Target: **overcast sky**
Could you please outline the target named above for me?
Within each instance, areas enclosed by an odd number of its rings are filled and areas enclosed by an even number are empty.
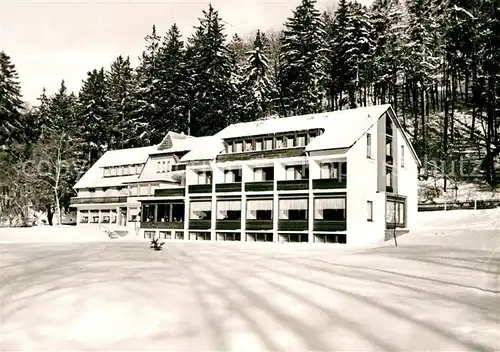
[[[150,32],[153,24],[157,25],[157,33],[163,35],[174,22],[178,25],[184,37],[190,35],[203,10],[207,8],[209,1],[182,0],[177,1],[159,0],[154,1],[76,0],[57,1],[15,0],[0,0],[0,50],[4,50],[10,56],[18,71],[22,87],[23,99],[34,105],[44,86],[50,95],[57,90],[63,78],[66,82],[69,90],[77,93],[88,71],[102,66],[106,68],[119,55],[130,56],[134,67],[138,62],[137,58],[144,48],[144,36]],[[226,23],[227,34],[237,33],[243,36],[256,30],[278,29],[301,0],[211,0],[213,5]],[[322,10],[334,7],[337,0],[318,0],[318,8]],[[364,0],[365,4],[371,0]]]

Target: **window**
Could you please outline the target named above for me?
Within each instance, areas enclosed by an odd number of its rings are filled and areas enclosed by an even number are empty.
[[[286,169],[286,180],[305,180],[309,178],[309,169],[308,165],[298,165],[294,166],[287,166]]]
[[[258,182],[265,181],[270,181],[274,180],[274,167],[267,167],[265,168],[258,168],[254,169],[254,181]]]
[[[388,187],[392,187],[393,185],[393,183],[392,170],[388,169],[386,169],[386,186]]]
[[[138,186],[130,186],[130,190],[129,195],[132,196],[138,196]]]
[[[227,153],[233,153],[233,143],[231,142],[230,141],[227,145]]]
[[[320,164],[321,172],[321,178],[324,179],[345,179],[347,176],[347,163],[345,162],[330,162],[328,163],[324,163]]]
[[[371,134],[368,133],[367,136],[367,158],[372,158],[371,138]]]
[[[212,175],[211,171],[201,171],[197,173],[198,177],[198,184],[211,184],[212,182]]]
[[[201,220],[210,220],[211,218],[211,202],[209,201],[195,201],[190,203],[190,219]]]
[[[278,137],[280,138],[276,138],[276,149],[284,148],[285,146],[285,145],[284,141],[282,137]]]
[[[184,203],[173,203],[172,205],[171,203],[172,221],[175,222],[180,222],[184,221],[185,210],[185,206]]]
[[[289,148],[295,147],[294,146],[295,139],[294,136],[289,136],[287,137],[286,138],[286,146]]]
[[[101,210],[102,219],[101,222],[105,224],[109,224],[111,220],[110,214],[110,210],[108,209],[105,209]]]
[[[392,156],[392,143],[389,141],[387,141],[386,146],[386,155],[388,156]]]
[[[150,195],[153,196],[155,195],[155,190],[158,189],[159,189],[159,184],[151,184],[150,189]]]
[[[264,149],[267,150],[272,150],[273,148],[273,140],[271,139],[266,139],[264,142]]]
[[[142,217],[141,221],[144,222],[154,222],[155,220],[155,209],[156,205],[150,204],[144,204],[142,207],[141,213]]]
[[[241,220],[241,200],[231,200],[225,201],[217,201],[217,219],[222,220]]]
[[[261,151],[263,146],[263,142],[260,140],[259,140],[255,142],[255,150],[257,151]]]
[[[296,220],[307,220],[308,204],[308,199],[299,199],[296,198],[292,199],[279,199],[279,219]]]
[[[140,191],[139,195],[142,196],[149,196],[149,186],[147,185],[140,185],[139,188],[140,188],[139,193]]]
[[[111,173],[109,168],[104,168],[104,177],[108,177],[111,176]]]
[[[86,210],[81,210],[80,213],[80,223],[88,223],[89,221],[88,211]]]
[[[404,145],[402,145],[401,148],[401,167],[405,168],[405,152],[404,154],[405,150]]]
[[[242,180],[241,169],[235,169],[233,170],[228,170],[224,171],[224,182],[227,183],[231,183],[242,182]]]
[[[252,151],[253,149],[253,145],[251,140],[247,141],[245,141],[245,151],[248,152]]]
[[[242,142],[236,142],[235,145],[235,152],[239,153],[242,152],[243,144]]]
[[[367,221],[373,222],[373,201],[367,201]]]
[[[297,137],[297,141],[296,145],[300,147],[301,147],[305,146],[306,142],[306,137],[304,136],[299,136]]]
[[[117,211],[116,209],[112,209],[111,212],[111,223],[116,224],[117,222]]]
[[[346,197],[333,197],[331,198],[316,198],[314,201],[314,218],[317,220],[335,220],[340,221],[346,219]]]
[[[90,213],[90,223],[99,223],[99,211],[97,210],[91,210]]]
[[[247,200],[247,220],[272,220],[273,204],[273,199],[253,199],[251,200]]]
[[[168,204],[157,204],[156,218],[156,222],[170,222],[171,220],[169,216],[170,214],[169,208]]]
[[[405,199],[391,200],[393,199],[387,201],[386,206],[386,223],[393,224],[399,227],[403,227],[406,226]]]
[[[161,173],[162,172],[161,169],[161,163],[159,160],[157,163],[157,173]]]

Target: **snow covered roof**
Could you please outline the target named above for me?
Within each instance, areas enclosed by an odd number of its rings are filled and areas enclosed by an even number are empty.
[[[157,146],[157,150],[152,151],[150,154],[151,155],[170,153],[186,151],[192,150],[196,146],[201,144],[199,143],[204,143],[204,141],[211,137],[199,137],[189,136],[184,134],[180,134],[172,131],[169,131],[161,143]]]
[[[234,138],[299,131],[322,128],[325,132],[315,139],[306,147],[306,151],[310,151],[351,147],[367,130],[377,122],[378,118],[389,109],[391,105],[379,105],[376,106],[322,113],[274,119],[269,119],[243,123],[239,123],[231,125],[207,140],[203,144],[191,151],[181,158],[182,162],[214,159],[223,149],[223,140]]]

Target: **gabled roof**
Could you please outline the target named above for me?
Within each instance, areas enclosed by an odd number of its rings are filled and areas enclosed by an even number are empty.
[[[189,136],[184,134],[180,134],[172,131],[169,131],[162,141],[158,146],[156,150],[151,152],[150,155],[151,155],[180,152],[188,151],[192,150],[195,146],[200,144],[209,137],[199,137]]]
[[[204,144],[194,149],[181,158],[181,162],[215,159],[223,149],[223,139],[255,136],[267,134],[282,133],[322,128],[325,132],[306,146],[306,151],[312,151],[330,149],[349,148],[389,109],[391,105],[380,105],[376,106],[322,113],[283,118],[262,120],[231,125],[207,140]]]

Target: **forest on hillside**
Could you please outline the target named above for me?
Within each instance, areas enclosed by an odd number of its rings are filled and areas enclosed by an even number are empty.
[[[30,207],[53,213],[68,207],[74,181],[107,150],[143,146],[159,143],[168,130],[200,136],[214,134],[231,123],[261,119],[272,115],[279,117],[344,109],[377,104],[391,103],[423,162],[430,160],[444,173],[453,173],[455,178],[469,178],[497,186],[500,152],[500,3],[496,0],[376,0],[369,8],[355,1],[340,0],[334,11],[320,12],[314,0],[303,0],[280,30],[266,33],[257,29],[252,36],[227,38],[221,16],[211,5],[203,12],[193,34],[185,40],[175,24],[164,34],[157,33],[154,24],[146,39],[138,67],[132,67],[129,57],[118,56],[108,67],[97,67],[88,73],[78,93],[68,92],[63,79],[57,92],[41,91],[37,106],[27,108],[20,93],[20,85],[15,66],[6,52],[0,52],[0,163],[1,213],[22,214]],[[479,168],[470,167],[457,173],[448,169],[464,156],[472,161],[479,161]]]

